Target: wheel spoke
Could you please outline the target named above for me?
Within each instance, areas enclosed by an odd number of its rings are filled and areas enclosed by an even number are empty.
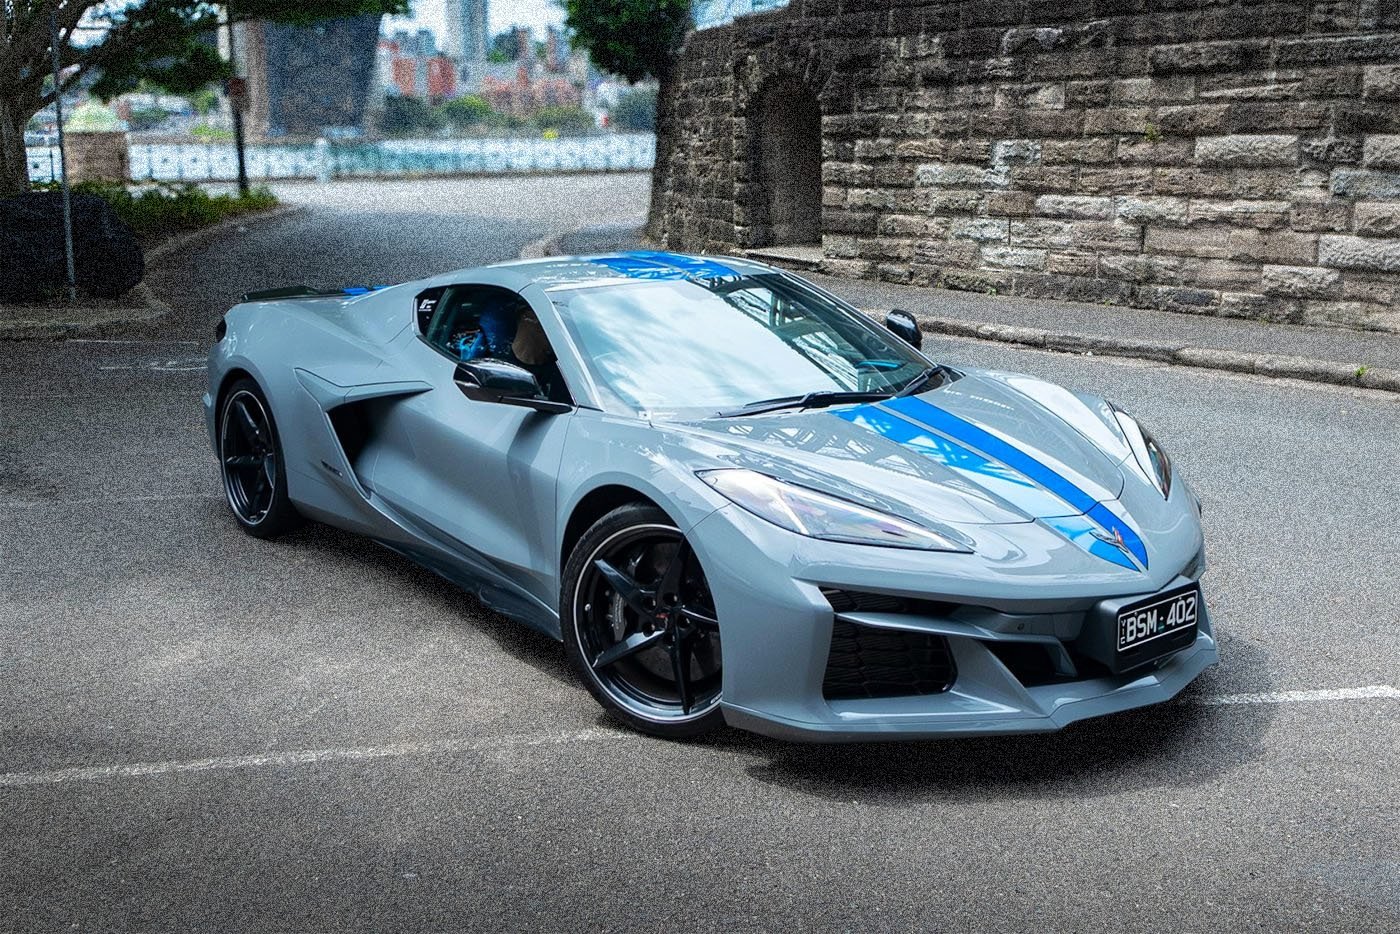
[[[261,459],[253,455],[234,455],[226,458],[225,463],[231,467],[251,467],[260,465]]]
[[[711,610],[691,605],[685,605],[678,610],[683,619],[692,623],[697,630],[718,632],[718,622]]]
[[[269,488],[275,488],[275,480],[276,470],[275,455],[268,454],[261,459],[261,466],[263,474],[265,475],[267,484]]]
[[[673,631],[670,650],[673,672],[683,714],[689,714],[693,701],[690,680],[691,653],[688,635],[684,630],[677,628]]]
[[[596,670],[604,668],[654,645],[665,635],[665,631],[660,630],[650,633],[634,633],[599,654],[591,663],[592,668]]]
[[[690,557],[691,548],[683,537],[678,543],[675,553],[662,576],[658,585],[657,592],[662,595],[679,595],[683,578],[685,565]]]
[[[263,442],[264,438],[262,429],[249,411],[244,401],[240,398],[235,400],[233,407],[238,413],[238,424],[246,439],[250,441]]]
[[[620,571],[602,558],[595,560],[595,567],[602,575],[610,587],[636,612],[645,617],[652,616],[653,608],[647,606],[646,599],[653,596],[653,592],[641,586],[637,581]]]

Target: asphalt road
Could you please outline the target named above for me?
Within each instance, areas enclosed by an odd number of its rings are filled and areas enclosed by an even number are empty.
[[[349,535],[316,525],[274,544],[243,536],[225,510],[197,408],[209,321],[237,290],[267,283],[270,270],[327,284],[429,272],[450,256],[503,257],[548,229],[526,217],[463,211],[421,223],[339,203],[179,258],[153,284],[183,312],[166,330],[129,343],[0,344],[0,930],[1063,930],[1383,931],[1400,927],[1400,546],[1400,403],[1380,393],[951,340],[934,349],[951,361],[1025,371],[1109,395],[1153,427],[1203,497],[1211,563],[1204,586],[1221,634],[1223,661],[1175,702],[1042,736],[861,747],[792,747],[733,733],[705,743],[665,743],[620,732],[566,672],[562,650],[396,556]]]

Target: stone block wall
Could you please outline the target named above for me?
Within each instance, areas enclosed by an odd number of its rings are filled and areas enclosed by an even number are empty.
[[[962,289],[1184,311],[1400,331],[1400,0],[793,0],[789,7],[690,35],[671,91],[677,117],[664,172],[664,238],[672,248],[721,251],[754,246],[765,202],[756,165],[759,108],[752,106],[770,80],[800,81],[820,103],[823,266],[832,273]]]
[[[92,132],[68,132],[65,138],[66,161],[69,180],[73,182],[90,181],[119,181],[124,182],[130,178],[130,166],[128,136],[125,131],[96,131]]]

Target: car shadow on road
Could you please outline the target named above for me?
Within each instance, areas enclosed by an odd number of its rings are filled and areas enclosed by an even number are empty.
[[[490,639],[506,654],[561,683],[583,690],[569,668],[561,643],[547,635],[488,607],[475,595],[405,557],[358,534],[324,525],[312,523],[285,539],[287,543],[315,549],[342,566],[362,565],[368,573],[386,574],[429,605],[430,612],[412,618],[412,625],[419,628],[459,631],[466,626]]]
[[[1056,733],[895,743],[835,745],[799,745],[736,737],[723,743],[763,759],[747,768],[754,779],[822,798],[878,804],[898,804],[921,799],[974,800],[1028,798],[1090,798],[1123,793],[1124,789],[1182,788],[1211,782],[1263,754],[1263,737],[1276,713],[1270,705],[1209,706],[1199,702],[1207,695],[1194,686],[1174,701],[1078,723]],[[1231,684],[1245,683],[1249,692],[1267,690],[1263,651],[1239,640],[1231,643],[1224,662],[1248,673]]]

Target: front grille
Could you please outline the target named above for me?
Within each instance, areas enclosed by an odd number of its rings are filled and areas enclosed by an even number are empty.
[[[956,669],[945,638],[938,635],[863,626],[837,618],[833,624],[832,638],[823,685],[823,696],[828,699],[872,698],[930,695],[947,691],[956,677]]]

